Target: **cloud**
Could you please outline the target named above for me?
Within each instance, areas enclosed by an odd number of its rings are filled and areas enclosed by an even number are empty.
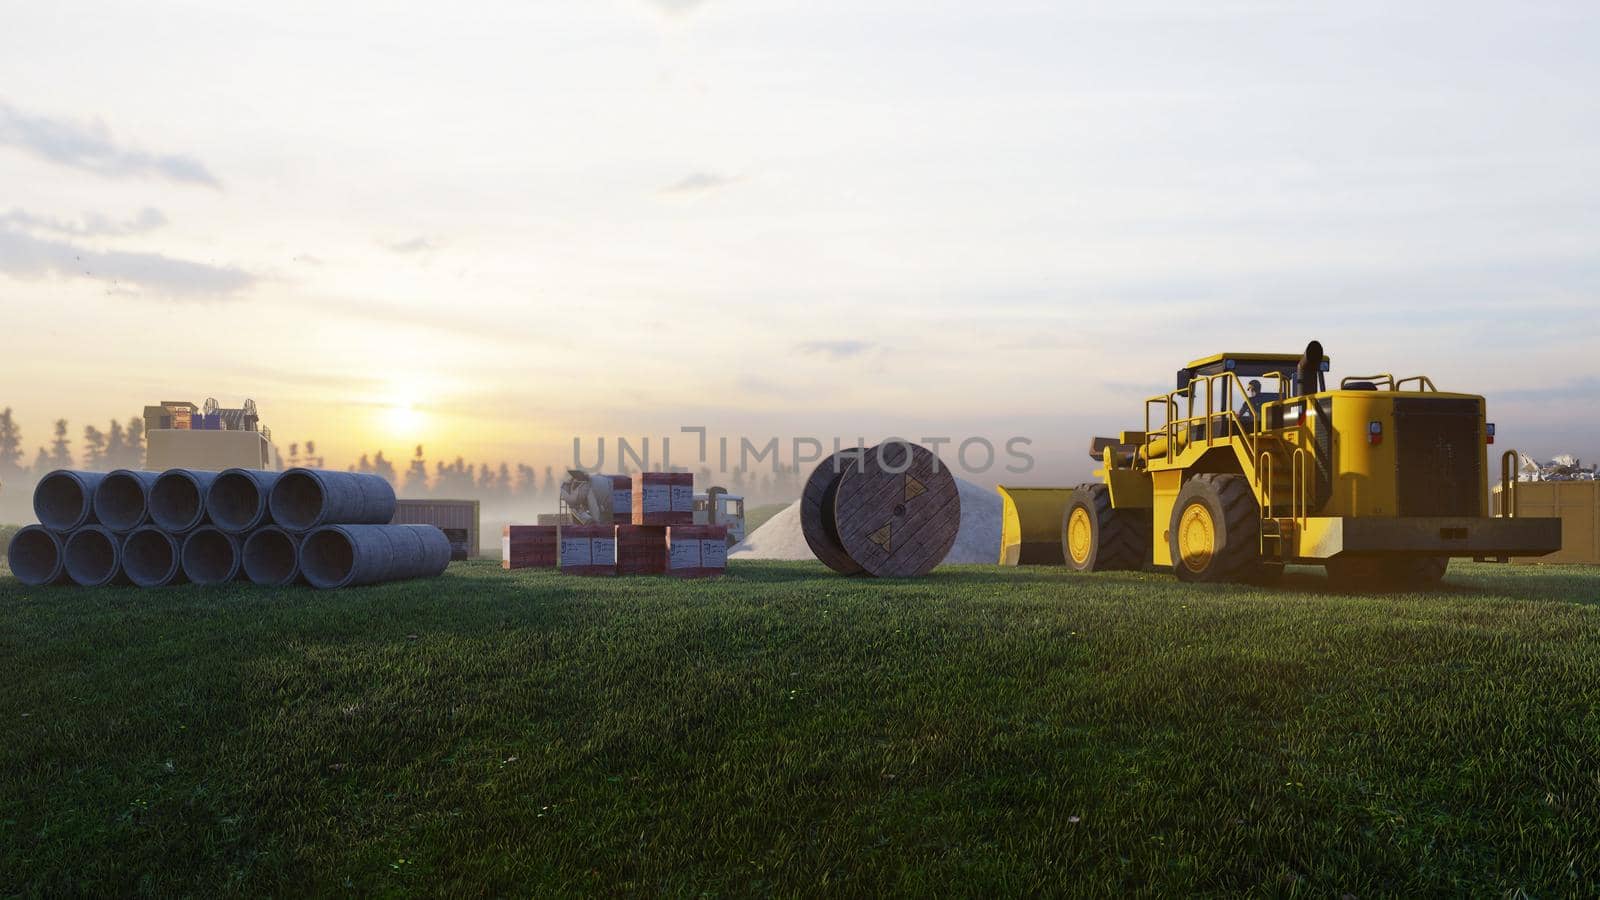
[[[41,278],[49,275],[90,278],[110,283],[112,293],[191,299],[229,296],[252,286],[258,279],[242,269],[194,262],[152,253],[90,250],[65,241],[37,237],[11,227],[0,225],[0,272],[19,278]]]
[[[669,16],[681,16],[686,15],[703,6],[706,0],[649,0],[650,4]]]
[[[855,340],[821,340],[804,342],[797,346],[799,352],[812,355],[823,355],[835,360],[842,360],[857,357],[875,348],[876,344],[871,342]]]
[[[398,254],[413,254],[430,253],[440,249],[440,245],[427,237],[420,235],[406,240],[389,242],[380,242],[387,249]]]
[[[15,209],[0,218],[0,224],[7,224],[20,228],[37,232],[42,231],[78,237],[124,236],[146,232],[162,227],[169,221],[159,210],[147,207],[131,219],[120,222],[114,221],[101,214],[93,213],[85,214],[80,221],[66,221],[32,214],[20,209]]]
[[[665,194],[697,194],[712,191],[735,183],[740,179],[706,172],[695,172],[660,190]]]
[[[48,161],[110,177],[156,177],[220,189],[221,183],[202,163],[190,156],[178,154],[156,154],[130,147],[119,146],[107,126],[99,121],[82,122],[27,114],[0,101],[0,145],[9,145]]]

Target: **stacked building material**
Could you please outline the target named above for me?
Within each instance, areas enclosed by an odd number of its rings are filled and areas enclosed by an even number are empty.
[[[622,575],[658,575],[667,572],[667,528],[663,526],[637,525],[618,525],[616,529],[616,544],[617,574]]]
[[[727,560],[727,527],[720,525],[680,525],[667,528],[668,560],[668,574],[679,577],[697,578],[717,576],[725,572]]]
[[[395,513],[395,494],[386,480],[372,475],[297,469],[282,473],[234,468],[217,474],[177,468],[160,474],[125,470],[104,474],[61,470],[44,476],[35,491],[34,505],[41,524],[22,529],[7,549],[14,575],[29,586],[71,582],[86,586],[131,583],[144,587],[166,586],[188,580],[203,585],[223,584],[247,577],[258,583],[280,585],[303,581],[325,588],[437,575],[449,564],[450,546],[442,531],[432,525],[389,525]]]
[[[562,574],[589,575],[612,575],[616,573],[616,546],[615,525],[568,525],[559,527],[559,567]]]
[[[632,525],[688,525],[693,523],[693,474],[686,472],[642,472],[632,493]]]
[[[502,532],[502,569],[539,568],[555,568],[558,564],[558,527],[554,525],[506,525]]]

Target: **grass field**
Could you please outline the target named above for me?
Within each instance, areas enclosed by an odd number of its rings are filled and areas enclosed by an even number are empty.
[[[1292,574],[1279,591],[1185,587],[1163,575],[1074,576],[1055,569],[954,568],[902,584],[837,578],[815,564],[741,563],[717,583],[570,578],[457,563],[443,579],[328,594],[299,590],[30,590],[0,579],[0,894],[532,893],[813,894],[1244,892],[1271,894],[1593,894],[1600,885],[1600,578],[1594,569],[1456,565],[1442,593],[1353,597],[1325,592],[1320,576]]]

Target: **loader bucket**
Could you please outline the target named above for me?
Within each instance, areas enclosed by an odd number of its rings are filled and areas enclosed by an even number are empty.
[[[1002,529],[999,564],[1008,566],[1025,565],[1063,565],[1062,528],[1064,511],[1075,489],[1071,487],[1021,487],[999,486],[997,490],[1002,499]]]

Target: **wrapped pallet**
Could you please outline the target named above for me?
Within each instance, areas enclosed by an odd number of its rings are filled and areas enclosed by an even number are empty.
[[[539,568],[555,568],[558,563],[558,528],[553,525],[508,525],[503,527],[502,538],[502,569]]]
[[[688,525],[693,523],[693,473],[645,472],[638,476],[638,483],[632,493],[633,509],[633,525]]]
[[[562,574],[589,575],[614,575],[616,571],[616,549],[615,526],[609,525],[559,525],[559,566]]]
[[[662,526],[634,525],[619,525],[616,529],[616,544],[617,574],[622,575],[663,575],[667,569],[667,528]]]
[[[667,528],[668,556],[668,574],[688,578],[712,577],[724,574],[727,562],[727,527],[722,525],[679,525]]]

